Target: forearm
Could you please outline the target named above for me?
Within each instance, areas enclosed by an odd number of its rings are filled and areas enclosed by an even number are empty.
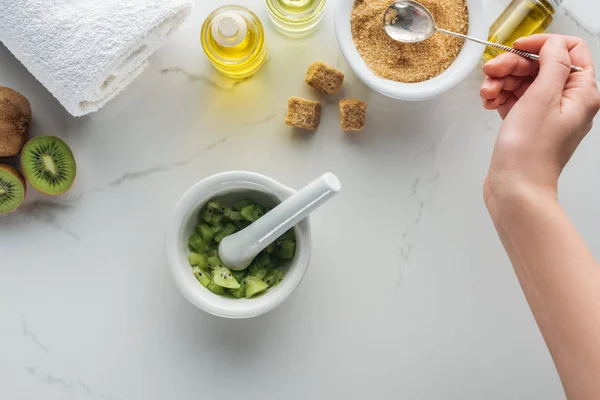
[[[600,399],[600,268],[578,233],[560,206],[555,196],[546,191],[525,191],[507,201],[495,199],[488,202],[488,207],[505,248],[511,260],[525,295],[553,358],[569,400]]]

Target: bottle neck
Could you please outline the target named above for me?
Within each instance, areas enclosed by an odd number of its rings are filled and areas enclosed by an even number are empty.
[[[247,24],[241,13],[233,10],[228,10],[220,13],[215,16],[212,22],[211,29],[212,36],[217,43],[223,47],[234,47],[243,42],[246,37],[248,30]]]
[[[558,9],[562,3],[563,0],[533,0],[537,3],[549,10],[549,12],[553,14],[556,11],[557,7]]]
[[[550,1],[553,5],[555,10],[560,7],[560,4],[561,6],[563,0],[550,0]]]

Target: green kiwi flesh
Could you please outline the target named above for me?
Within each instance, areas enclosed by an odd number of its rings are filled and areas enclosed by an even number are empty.
[[[6,213],[17,209],[24,201],[26,193],[26,183],[19,171],[10,166],[0,164],[0,214]]]
[[[72,152],[66,143],[57,137],[48,136],[32,138],[24,147],[21,156],[21,164],[23,172],[27,180],[33,187],[43,193],[51,195],[58,195],[67,192],[71,187],[75,179],[76,173],[76,164]]]
[[[245,283],[246,287],[245,296],[248,299],[255,295],[264,291],[269,287],[265,282],[258,278],[254,276],[248,275],[246,278]]]

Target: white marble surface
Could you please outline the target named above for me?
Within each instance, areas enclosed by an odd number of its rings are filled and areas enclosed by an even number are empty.
[[[65,197],[51,198],[32,192],[19,212],[0,218],[0,399],[307,399],[560,399],[564,397],[556,372],[485,209],[481,189],[500,119],[480,107],[477,90],[482,76],[478,71],[453,92],[433,101],[416,104],[396,102],[378,96],[356,80],[338,52],[331,21],[331,3],[318,34],[298,43],[278,36],[269,25],[261,0],[243,1],[265,21],[271,58],[267,66],[254,79],[234,85],[216,76],[202,53],[197,35],[203,18],[222,1],[199,0],[192,19],[151,60],[151,66],[131,87],[100,112],[80,119],[72,118],[5,48],[0,45],[0,84],[23,92],[33,104],[33,134],[56,134],[68,140],[78,160],[79,174],[73,190]],[[297,188],[324,171],[334,171],[344,183],[343,193],[313,216],[314,255],[307,276],[295,294],[279,309],[253,320],[233,321],[216,318],[195,309],[177,292],[164,261],[163,238],[165,223],[178,197],[196,181],[215,172],[242,168],[267,174]],[[286,99],[292,95],[315,96],[303,83],[305,68],[316,59],[334,64],[348,73],[345,93],[369,102],[368,128],[357,136],[340,133],[335,100],[327,99],[322,125],[316,134],[295,134],[283,125]],[[565,172],[561,184],[561,200],[596,255],[600,257],[600,237],[598,231],[600,124],[596,124]],[[592,29],[600,8],[595,0],[570,0],[559,13],[552,30],[586,37],[600,64],[600,34]],[[487,1],[490,10],[498,11],[507,1]]]

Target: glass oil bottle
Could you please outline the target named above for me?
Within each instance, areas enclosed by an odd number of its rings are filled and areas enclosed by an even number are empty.
[[[326,0],[265,0],[269,16],[275,27],[283,34],[290,37],[303,37],[308,35],[314,31],[321,20],[324,12]]]
[[[267,52],[265,46],[263,26],[257,16],[245,7],[239,6],[223,6],[213,11],[206,19],[202,27],[201,36],[202,48],[215,68],[225,76],[235,79],[243,79],[254,75],[264,64]]]
[[[501,14],[491,26],[489,34],[489,41],[511,46],[518,38],[544,32],[552,21],[555,11],[561,4],[563,0],[512,0],[505,10]],[[503,52],[495,48],[487,47],[484,53],[484,59],[489,60]]]

